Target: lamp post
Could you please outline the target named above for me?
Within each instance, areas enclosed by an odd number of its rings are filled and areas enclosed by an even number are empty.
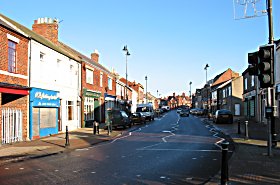
[[[125,45],[123,49],[124,53],[125,51],[126,59],[126,82],[125,95],[125,99],[128,100],[127,91],[128,82],[127,84],[128,81],[127,78],[128,78],[127,67],[127,58],[130,54],[127,48],[127,45]]]
[[[147,76],[145,76],[146,84],[146,103],[148,103],[147,96]]]
[[[191,80],[189,84],[190,86],[190,97],[191,103],[190,104],[192,108],[192,101],[191,88],[192,83]]]
[[[209,108],[208,101],[208,90],[207,77],[207,69],[209,66],[207,63],[205,67],[204,68],[204,69],[206,72],[206,82],[207,96],[207,112]]]

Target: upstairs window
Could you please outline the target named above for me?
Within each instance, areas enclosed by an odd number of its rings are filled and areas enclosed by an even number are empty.
[[[93,84],[93,71],[89,69],[86,69],[86,83],[91,84]]]
[[[255,80],[253,75],[252,77],[251,75],[251,87],[254,87],[255,86],[254,81]]]
[[[8,40],[8,72],[15,73],[16,71],[16,43],[10,40]]]
[[[109,90],[112,90],[112,79],[110,78],[108,78],[108,86]]]
[[[247,90],[248,88],[248,80],[249,79],[245,78],[244,83],[244,89]]]
[[[41,52],[40,53],[40,61],[43,62],[44,62],[45,53]]]
[[[103,87],[103,73],[100,73],[100,87]]]

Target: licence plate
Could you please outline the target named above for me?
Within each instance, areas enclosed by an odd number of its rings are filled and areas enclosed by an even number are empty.
[[[230,116],[226,115],[222,115],[223,118],[228,118]]]

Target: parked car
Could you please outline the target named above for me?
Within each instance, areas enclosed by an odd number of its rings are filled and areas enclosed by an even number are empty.
[[[217,124],[221,123],[224,124],[232,124],[233,122],[233,115],[230,111],[225,109],[220,109],[222,110],[217,110],[214,116],[213,117],[213,122]]]
[[[132,124],[129,117],[126,113],[127,112],[118,109],[114,109],[112,110],[108,110],[109,119],[111,119],[112,123],[112,127],[113,129],[118,127],[121,126],[124,128],[128,127],[127,126],[131,127]]]
[[[181,118],[182,117],[184,116],[189,117],[189,109],[182,109],[179,114],[180,114]]]
[[[144,114],[140,112],[135,112],[137,113],[133,113],[131,116],[131,123],[133,124],[137,123],[141,123],[145,124],[146,122],[146,118]]]
[[[168,106],[163,106],[161,107],[164,112],[166,112],[170,110],[170,107]]]
[[[190,113],[194,115],[203,115],[204,114],[204,110],[200,108],[194,108],[190,110]]]
[[[180,113],[182,110],[182,108],[178,108],[177,111],[177,113]]]
[[[146,118],[146,120],[150,120],[148,121],[154,120],[154,112],[153,105],[149,103],[147,104],[137,104],[136,112],[140,112],[144,114]]]

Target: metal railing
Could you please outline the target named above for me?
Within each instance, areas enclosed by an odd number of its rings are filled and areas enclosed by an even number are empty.
[[[2,134],[2,144],[6,144],[15,142],[20,141],[22,141],[22,111],[18,109],[7,108],[3,108],[1,112],[2,112]]]

